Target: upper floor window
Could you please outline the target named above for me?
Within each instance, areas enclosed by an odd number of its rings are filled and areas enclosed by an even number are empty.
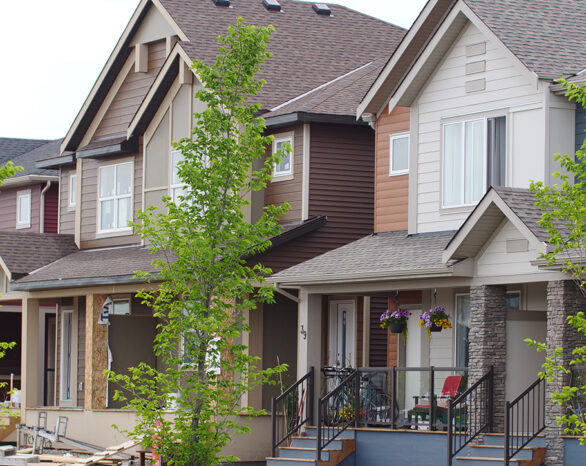
[[[505,185],[506,151],[506,116],[494,117],[457,122],[443,125],[443,180],[442,198],[444,207],[472,205],[478,202],[490,186],[501,186]]]
[[[181,179],[178,174],[178,163],[184,160],[184,156],[182,152],[177,150],[171,152],[171,175],[170,196],[173,202],[177,203],[179,199],[178,198],[185,193],[185,185]]]
[[[76,206],[76,178],[77,178],[76,174],[71,174],[69,177],[69,202],[68,204],[70,208],[75,208]]]
[[[98,206],[99,232],[111,232],[131,230],[127,223],[132,219],[132,186],[133,162],[125,162],[125,163],[103,166],[99,168],[99,195]]]
[[[17,192],[17,217],[16,228],[29,228],[31,223],[31,190],[25,190]]]
[[[401,134],[395,134],[390,136],[390,169],[389,173],[391,176],[405,174],[409,171],[409,133],[403,133]]]
[[[273,178],[286,177],[291,177],[293,174],[293,154],[292,149],[293,145],[293,136],[287,136],[289,137],[275,138],[273,142],[273,153],[276,153],[279,149],[283,149],[287,143],[290,146],[291,150],[287,150],[280,161],[280,162],[275,164],[273,174]]]

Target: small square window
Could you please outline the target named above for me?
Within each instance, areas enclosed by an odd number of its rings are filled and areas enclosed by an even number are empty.
[[[512,310],[520,310],[521,306],[521,292],[519,291],[511,291],[506,293],[506,305],[507,309]]]
[[[291,150],[286,151],[279,163],[275,164],[273,175],[275,178],[293,175],[293,154],[292,150],[293,146],[293,137],[285,137],[283,138],[275,138],[273,145],[273,153],[276,153],[279,149],[284,149],[287,144],[290,146]]]
[[[401,134],[391,135],[390,140],[390,176],[399,175],[408,173],[409,169],[409,135],[405,133]]]
[[[76,206],[76,174],[71,174],[69,178],[69,207],[71,208],[75,208]]]
[[[31,221],[31,193],[30,189],[25,191],[19,191],[17,194],[17,228],[29,228]]]
[[[113,298],[112,312],[110,312],[114,315],[130,315],[130,300],[128,299],[119,299]]]

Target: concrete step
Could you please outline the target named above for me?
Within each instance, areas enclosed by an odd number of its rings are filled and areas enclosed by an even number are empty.
[[[307,448],[311,448],[315,449],[317,446],[317,441],[316,437],[303,436],[301,437],[293,437],[291,446],[294,447]],[[341,450],[343,447],[343,443],[342,439],[335,439],[327,445],[327,449],[332,450]]]
[[[289,458],[271,457],[267,457],[266,460],[266,466],[308,466],[317,465],[317,461],[315,459],[311,460],[309,459]]]
[[[316,459],[316,451],[315,447],[313,448],[287,447],[283,447],[285,448],[280,448],[279,453],[279,458],[293,458],[312,459]],[[326,461],[330,459],[330,450],[323,450],[322,453],[322,460],[326,460]]]

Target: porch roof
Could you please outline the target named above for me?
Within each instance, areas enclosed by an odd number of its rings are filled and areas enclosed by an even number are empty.
[[[283,286],[336,281],[343,282],[364,279],[373,279],[421,276],[453,273],[451,265],[442,262],[442,252],[455,232],[449,231],[409,235],[406,231],[399,231],[374,234],[348,244],[273,275],[269,280]]]

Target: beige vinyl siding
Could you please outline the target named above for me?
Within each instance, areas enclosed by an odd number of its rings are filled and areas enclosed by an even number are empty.
[[[415,200],[417,232],[423,232],[458,229],[471,209],[441,210],[441,137],[442,122],[449,118],[470,119],[482,117],[482,112],[507,115],[507,184],[517,186],[531,175],[536,179],[543,179],[544,137],[543,88],[535,85],[535,81],[531,74],[516,64],[515,59],[500,47],[489,40],[474,25],[469,24],[445,57],[413,104],[412,112],[417,112],[418,128],[413,128],[417,133],[417,196]],[[471,57],[466,55],[466,46],[486,42],[486,53]],[[466,64],[481,60],[485,61],[485,71],[466,75]],[[485,79],[485,90],[474,92],[466,92],[467,81]],[[520,167],[510,165],[511,160],[533,166],[538,166],[533,173],[519,172]],[[520,139],[519,133],[524,127],[526,132],[530,127],[534,137]]]
[[[75,174],[75,169],[69,170],[61,170],[60,175],[60,190],[59,201],[60,205],[59,226],[59,234],[74,234],[75,228],[75,210],[69,208],[69,182],[71,174]]]
[[[536,266],[532,266],[529,262],[538,258],[538,252],[536,248],[530,244],[511,222],[506,219],[497,230],[484,249],[476,258],[476,276],[480,277],[528,274],[533,274],[539,272]],[[525,243],[526,247],[522,247]]]
[[[409,108],[403,107],[396,107],[390,115],[387,107],[377,120],[376,129],[375,156],[375,232],[407,230],[408,210],[408,190],[409,174],[395,176],[389,176],[390,135],[409,131]]]
[[[144,73],[140,72],[135,72],[133,67],[129,72],[105,114],[91,140],[102,139],[117,135],[121,135],[125,134],[127,127],[155,78],[166,57],[166,47],[165,40],[160,40],[155,42],[148,44],[149,51],[148,68],[148,72]]]
[[[277,133],[278,135],[293,132],[294,136],[293,149],[293,179],[277,181],[273,180],[267,187],[265,191],[265,203],[268,205],[273,204],[277,205],[287,201],[291,206],[288,212],[282,217],[282,221],[290,221],[301,220],[302,202],[302,180],[303,158],[303,125],[292,127],[284,128]],[[272,147],[267,151],[270,155]]]

